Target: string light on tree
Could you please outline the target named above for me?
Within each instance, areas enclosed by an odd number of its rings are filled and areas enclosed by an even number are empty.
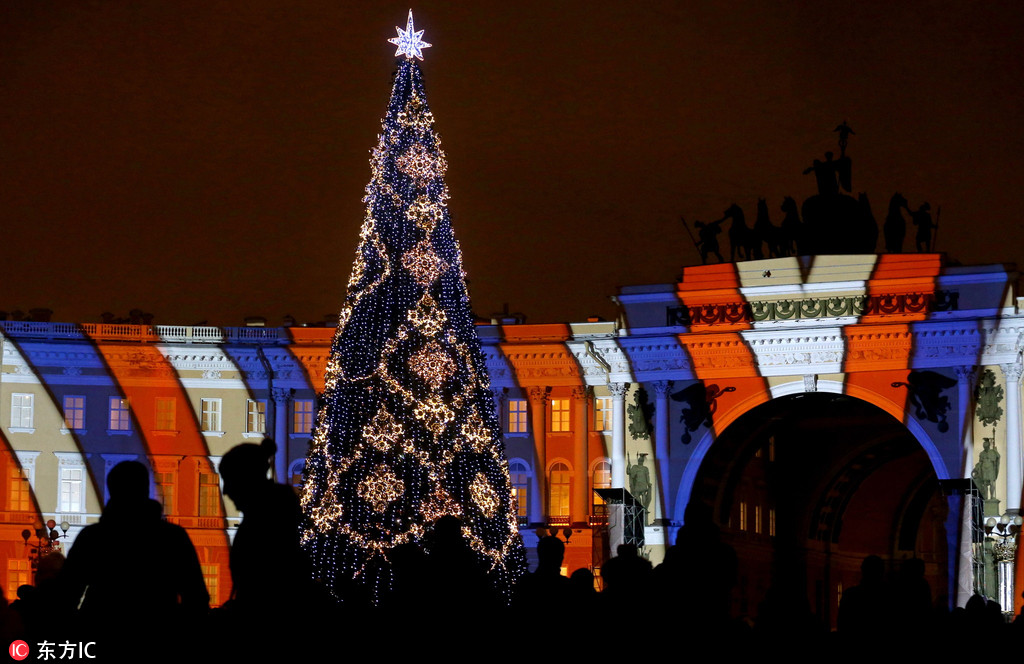
[[[460,248],[453,233],[447,205],[449,194],[443,179],[448,165],[427,102],[419,66],[426,43],[414,28],[411,11],[407,26],[394,40],[400,60],[379,139],[370,156],[371,177],[363,199],[365,210],[359,243],[325,374],[325,386],[308,455],[302,495],[304,518],[302,538],[319,578],[339,596],[349,583],[364,583],[376,600],[391,586],[389,551],[400,544],[421,541],[436,520],[449,514],[462,518],[463,534],[490,573],[492,584],[506,596],[525,568],[525,557],[517,526],[512,488],[481,350],[473,323]]]

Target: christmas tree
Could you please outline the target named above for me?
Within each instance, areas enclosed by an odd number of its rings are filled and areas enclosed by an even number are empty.
[[[378,144],[371,152],[372,179],[365,189],[365,215],[356,256],[327,367],[324,391],[307,460],[302,502],[305,519],[302,537],[318,578],[338,595],[353,582],[362,583],[375,602],[390,586],[389,551],[398,545],[421,541],[435,521],[446,514],[460,517],[464,537],[489,573],[495,588],[506,595],[525,569],[525,556],[517,527],[510,480],[480,345],[475,333],[459,245],[454,236],[447,207],[446,162],[427,102],[419,64],[426,44],[414,29],[411,10],[406,30],[398,29],[398,68]]]

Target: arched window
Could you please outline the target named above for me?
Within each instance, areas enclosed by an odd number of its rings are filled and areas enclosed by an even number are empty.
[[[288,482],[296,489],[301,490],[303,481],[303,475],[305,464],[305,459],[301,458],[293,461],[288,470]]]
[[[509,470],[513,493],[517,506],[517,516],[520,523],[524,523],[528,521],[528,503],[530,470],[526,463],[518,459],[512,459],[509,464]]]
[[[549,517],[553,522],[568,519],[570,512],[570,497],[571,489],[570,485],[571,471],[567,464],[563,462],[556,462],[551,466],[549,474]]]

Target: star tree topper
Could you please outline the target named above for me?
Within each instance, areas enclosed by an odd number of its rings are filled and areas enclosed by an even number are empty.
[[[408,60],[414,57],[422,61],[423,57],[422,49],[432,46],[431,44],[423,41],[422,36],[425,30],[415,31],[414,27],[412,10],[410,9],[408,17],[407,26],[405,30],[396,26],[399,36],[388,40],[391,43],[397,46],[395,56],[405,55]]]

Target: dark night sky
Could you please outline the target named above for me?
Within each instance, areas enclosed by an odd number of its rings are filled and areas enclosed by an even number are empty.
[[[1024,242],[1019,216],[1022,167],[1024,4],[1017,2],[566,2],[533,1],[500,3],[422,2],[412,7],[429,43],[423,75],[449,161],[450,205],[477,313],[487,315],[507,302],[535,322],[581,320],[590,314],[615,315],[608,297],[620,285],[667,282],[699,259],[678,218],[713,220],[734,200],[753,222],[756,197],[767,197],[777,225],[784,194],[801,200],[814,192],[813,178],[800,172],[836,144],[832,129],[845,117],[856,132],[850,143],[855,191],[867,191],[880,221],[893,190],[942,208],[937,247],[964,263],[1018,262]],[[50,307],[58,320],[97,322],[102,311],[152,310],[159,324],[240,324],[246,314],[316,320],[339,309],[358,237],[369,158],[390,91],[396,25],[404,26],[408,3],[270,0],[115,2],[3,0],[0,11],[0,309]]]

